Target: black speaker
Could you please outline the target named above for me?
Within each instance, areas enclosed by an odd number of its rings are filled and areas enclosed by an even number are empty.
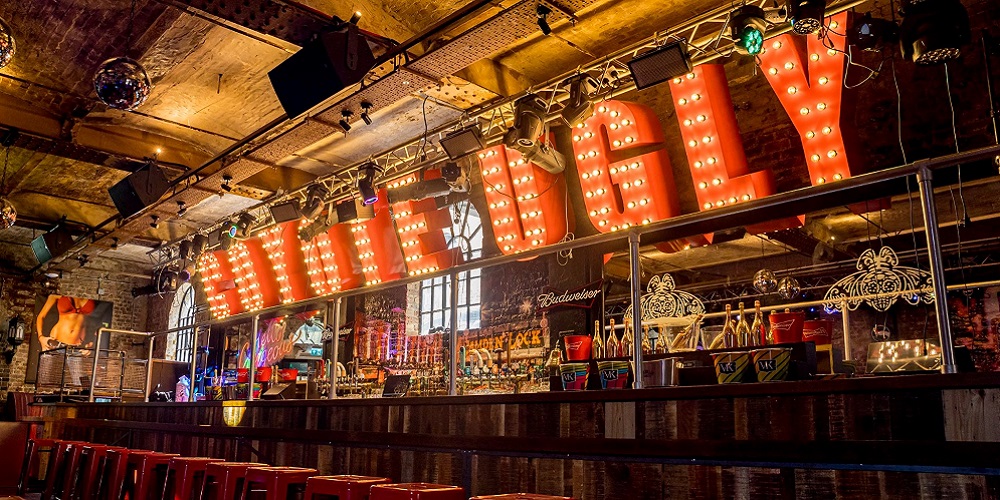
[[[160,199],[167,192],[169,185],[168,181],[162,170],[156,164],[149,163],[108,189],[109,193],[120,214],[127,218],[139,212]]]
[[[31,246],[36,259],[39,264],[44,264],[55,257],[64,253],[72,247],[73,243],[73,239],[70,233],[61,227],[55,229],[39,236],[32,241]]]
[[[295,399],[295,393],[296,387],[294,383],[278,383],[271,387],[260,396],[260,399],[265,400]]]
[[[348,86],[360,82],[367,72],[373,68],[375,59],[365,37],[358,32],[356,27],[352,26],[342,31],[322,34],[268,73],[273,88],[282,106],[290,119],[300,115],[329,98]]]

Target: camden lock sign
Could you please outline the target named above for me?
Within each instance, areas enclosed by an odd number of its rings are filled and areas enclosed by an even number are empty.
[[[591,308],[595,300],[603,291],[603,279],[576,289],[559,292],[552,291],[538,295],[536,300],[538,311],[546,311],[562,307]]]

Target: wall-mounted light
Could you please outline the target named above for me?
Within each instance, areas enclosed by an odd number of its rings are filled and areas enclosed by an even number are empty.
[[[4,358],[7,364],[11,364],[16,353],[17,347],[26,341],[26,335],[27,327],[25,321],[18,317],[14,317],[9,320],[5,339],[7,346],[3,353]]]
[[[223,191],[227,192],[231,192],[232,190],[231,182],[234,178],[229,174],[224,174],[222,177],[223,182],[220,187]]]

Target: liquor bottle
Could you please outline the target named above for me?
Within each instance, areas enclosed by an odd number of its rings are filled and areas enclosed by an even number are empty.
[[[649,326],[644,324],[643,329],[643,333],[641,342],[642,348],[642,352],[645,354],[653,354],[654,350],[653,346],[650,340],[649,333]]]
[[[764,340],[766,336],[763,320],[763,315],[761,309],[761,305],[759,300],[757,300],[754,305],[755,309],[755,318],[750,328],[751,332],[751,346],[759,346],[764,345]]]
[[[619,356],[624,356],[631,357],[634,351],[635,337],[634,333],[630,325],[625,325],[624,331],[619,348],[620,351]]]
[[[595,321],[594,334],[592,342],[592,346],[591,359],[599,359],[605,357],[605,347],[600,325],[600,321]]]
[[[605,356],[609,358],[620,356],[620,350],[621,346],[615,330],[615,324],[613,319],[609,319],[609,333],[605,343]]]
[[[736,326],[737,344],[738,347],[747,347],[751,345],[751,331],[749,323],[746,320],[746,314],[743,301],[738,303],[739,311],[739,321]]]
[[[732,348],[737,346],[736,324],[732,317],[732,308],[730,304],[726,304],[725,309],[726,315],[724,327],[722,332],[723,344],[725,348]]]

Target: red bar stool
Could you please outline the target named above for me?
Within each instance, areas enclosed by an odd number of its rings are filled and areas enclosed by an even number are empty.
[[[313,500],[315,495],[333,496],[336,500],[368,500],[372,486],[379,484],[388,484],[393,482],[388,478],[351,475],[340,475],[336,476],[319,476],[307,478],[304,500]]]
[[[205,476],[205,472],[208,464],[213,463],[224,462],[223,460],[204,457],[175,457],[170,459],[161,500],[194,500],[195,491],[200,495]]]
[[[265,500],[287,500],[290,490],[304,488],[308,478],[318,475],[318,470],[308,468],[288,467],[259,467],[248,469],[241,496],[241,500],[249,500],[250,495],[256,491],[265,491]]]
[[[504,494],[496,495],[478,496],[470,498],[470,500],[575,500],[570,497],[556,496],[527,493],[516,493],[512,494]]]
[[[79,479],[73,490],[73,494],[70,496],[71,500],[96,500],[99,483],[107,464],[107,452],[111,450],[125,450],[121,447],[107,446],[103,445],[89,444],[82,447]]]
[[[202,488],[199,500],[237,500],[242,491],[248,468],[254,468],[267,467],[268,464],[243,462],[221,462],[207,464]]]
[[[171,458],[179,455],[155,452],[130,452],[127,458],[124,484],[122,486],[121,500],[153,500],[153,495],[161,492],[165,482],[167,467]]]
[[[40,489],[44,487],[44,478],[40,478],[40,454],[45,453],[51,457],[51,453],[56,445],[56,441],[51,439],[33,439],[28,441],[24,456],[23,462],[17,489],[18,496],[23,496],[31,490]]]
[[[377,485],[372,486],[370,500],[466,500],[464,489],[456,486],[422,483],[405,483],[401,484]]]
[[[41,500],[49,500],[63,497],[63,492],[67,477],[72,475],[74,471],[69,468],[69,464],[72,455],[79,452],[81,446],[89,443],[74,441],[65,441],[57,440],[50,455],[45,480],[45,488],[41,496]]]

